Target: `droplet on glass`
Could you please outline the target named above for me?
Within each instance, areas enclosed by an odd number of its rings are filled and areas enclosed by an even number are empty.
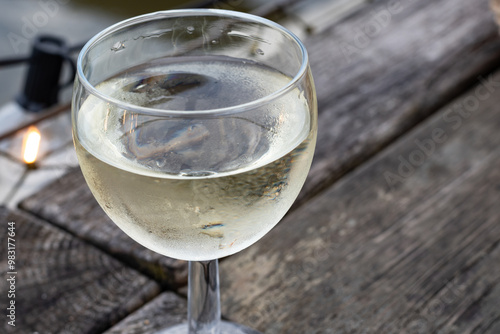
[[[195,29],[193,26],[189,26],[186,28],[187,32],[187,33],[192,34]]]
[[[156,166],[160,168],[166,167],[165,166],[167,162],[168,161],[164,158],[162,159],[157,159],[156,162]]]
[[[118,41],[120,42],[116,42],[111,48],[111,51],[117,52],[121,50],[125,49],[125,45],[124,42]]]
[[[264,51],[263,50],[259,48],[260,49],[256,49],[255,53],[260,55],[264,55]]]

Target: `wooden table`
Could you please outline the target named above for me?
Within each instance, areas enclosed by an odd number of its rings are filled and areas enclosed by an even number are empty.
[[[268,333],[361,333],[440,333],[500,333],[500,37],[486,0],[393,0],[368,3],[343,20],[333,23],[316,11],[314,21],[308,11],[294,12],[299,5],[281,6],[281,19],[300,29],[309,52],[319,100],[319,139],[314,164],[303,192],[287,217],[263,239],[245,251],[221,261],[223,316]],[[18,210],[0,209],[0,219],[5,232],[0,233],[0,292],[5,303],[10,288],[7,258],[8,222],[15,222],[16,244],[15,289],[16,327],[9,326],[3,315],[2,333],[153,333],[155,329],[185,320],[186,263],[156,255],[133,242],[112,224],[93,199],[78,169],[73,170],[42,191],[24,200]]]

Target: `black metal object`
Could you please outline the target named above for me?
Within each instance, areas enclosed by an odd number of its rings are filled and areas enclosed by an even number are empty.
[[[47,108],[58,103],[58,94],[62,87],[69,85],[73,81],[76,70],[75,64],[69,55],[70,51],[64,40],[60,38],[52,36],[39,36],[34,41],[31,55],[28,61],[29,65],[28,71],[25,79],[24,88],[21,94],[15,99],[21,106],[27,110],[36,112]],[[61,84],[60,79],[64,62],[68,62],[71,68],[71,73],[69,79],[65,82]]]

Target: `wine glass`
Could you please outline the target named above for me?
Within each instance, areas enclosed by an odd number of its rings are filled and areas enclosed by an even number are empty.
[[[111,26],[91,39],[79,54],[72,106],[73,137],[82,172],[96,200],[117,226],[142,245],[165,256],[189,261],[188,322],[166,329],[160,333],[220,334],[259,333],[244,326],[220,320],[218,259],[236,253],[256,242],[278,223],[292,205],[305,181],[312,160],[317,130],[317,110],[315,92],[306,50],[297,37],[276,23],[257,16],[225,10],[191,9],[158,12],[135,17]]]

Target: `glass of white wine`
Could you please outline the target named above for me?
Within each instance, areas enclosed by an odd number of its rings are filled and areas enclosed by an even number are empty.
[[[317,133],[317,110],[314,86],[305,48],[297,37],[276,23],[253,15],[223,10],[191,9],[157,12],[129,19],[107,28],[89,41],[79,54],[72,106],[73,135],[80,166],[90,189],[102,208],[118,227],[140,244],[163,255],[189,261],[188,322],[166,329],[160,333],[220,334],[259,333],[244,326],[220,320],[218,259],[238,252],[256,242],[280,221],[297,197],[310,169]]]

